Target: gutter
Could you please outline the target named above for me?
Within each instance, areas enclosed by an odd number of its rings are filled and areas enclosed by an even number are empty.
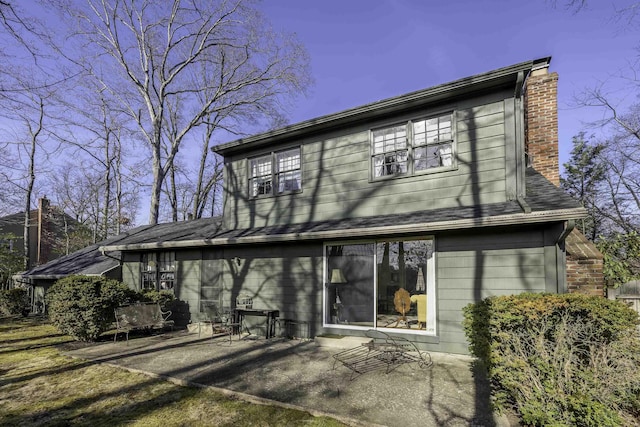
[[[434,232],[455,229],[467,229],[478,228],[566,221],[570,218],[582,217],[586,214],[584,208],[569,209],[504,215],[485,218],[475,218],[427,223],[411,224],[353,229],[345,229],[324,231],[292,233],[273,235],[262,235],[239,237],[202,239],[178,241],[156,242],[124,245],[104,246],[100,247],[100,251],[125,251],[181,248],[269,243],[300,241],[322,240],[367,237],[378,235],[385,235]]]
[[[102,255],[108,258],[114,259],[114,260],[118,261],[119,264],[123,263],[122,262],[121,258],[112,256],[107,253],[108,249],[104,249],[108,247],[109,246],[102,246],[98,248]],[[112,269],[109,269],[106,271],[110,271]]]
[[[524,62],[496,70],[480,74],[398,96],[378,101],[332,114],[322,116],[278,129],[240,139],[212,147],[212,151],[224,156],[239,151],[261,145],[272,139],[287,138],[301,138],[308,134],[331,129],[358,120],[369,120],[381,115],[395,112],[399,112],[428,103],[436,102],[446,98],[492,87],[510,85],[534,67],[539,67],[550,62],[550,56],[536,60]]]

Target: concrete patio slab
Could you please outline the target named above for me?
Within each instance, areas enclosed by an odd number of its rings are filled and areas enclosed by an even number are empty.
[[[295,407],[312,413],[333,416],[351,425],[416,426],[509,426],[507,417],[495,417],[490,408],[488,382],[480,375],[474,375],[471,357],[432,353],[433,366],[422,370],[415,364],[404,364],[387,374],[384,369],[356,375],[339,363],[335,365],[332,355],[351,345],[359,345],[360,341],[340,340],[322,341],[307,341],[255,338],[235,340],[230,344],[225,338],[214,339],[182,330],[151,336],[132,336],[129,341],[103,342],[66,349],[65,353],[71,356],[116,366],[168,379],[177,383],[211,387],[255,402]]]

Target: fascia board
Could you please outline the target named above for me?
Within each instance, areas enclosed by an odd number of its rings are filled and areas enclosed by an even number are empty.
[[[570,209],[517,214],[480,218],[424,223],[351,229],[345,229],[315,232],[306,232],[275,235],[263,235],[232,238],[220,238],[144,243],[138,244],[106,246],[101,247],[100,251],[125,251],[171,249],[198,247],[272,243],[297,241],[324,240],[369,237],[373,235],[387,235],[417,233],[426,233],[442,231],[529,224],[557,222],[584,217],[585,212],[583,208]]]
[[[311,133],[333,128],[360,120],[369,119],[385,114],[406,110],[415,106],[494,87],[516,84],[519,72],[529,72],[536,64],[549,62],[551,58],[544,58],[534,61],[529,61],[425,89],[368,104],[333,114],[323,116],[271,131],[212,147],[213,151],[224,156],[237,151],[253,148],[273,139],[298,137]]]

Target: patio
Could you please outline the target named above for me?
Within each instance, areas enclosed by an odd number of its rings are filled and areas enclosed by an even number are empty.
[[[296,407],[312,413],[329,415],[351,425],[420,426],[481,426],[510,425],[506,417],[494,417],[490,411],[487,381],[473,375],[470,357],[431,353],[433,365],[423,370],[415,364],[403,364],[387,374],[383,368],[354,376],[348,368],[339,363],[334,366],[334,354],[361,344],[363,340],[347,337],[340,339],[328,338],[306,341],[251,337],[229,343],[223,338],[217,339],[180,330],[151,336],[132,335],[129,342],[103,342],[87,345],[77,343],[66,349],[65,353],[71,356],[108,364],[165,378],[181,384],[208,386],[250,401]]]

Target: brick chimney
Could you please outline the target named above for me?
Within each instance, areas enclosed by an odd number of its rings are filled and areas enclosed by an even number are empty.
[[[38,218],[37,241],[37,259],[36,261],[38,265],[48,262],[51,254],[51,240],[50,207],[50,203],[46,196],[38,199]]]
[[[549,73],[549,63],[546,61],[533,67],[532,71],[526,82],[525,95],[525,150],[529,164],[556,186],[560,186],[557,98],[558,73]],[[566,277],[567,291],[603,296],[604,283],[603,270],[603,257],[594,244],[584,237],[577,229],[573,229],[565,241],[567,273]]]
[[[547,60],[545,63],[534,66],[526,82],[525,95],[525,151],[527,154],[528,164],[558,187],[560,183],[558,152],[558,126],[557,103],[557,88],[558,76],[557,72],[549,73],[549,64]]]

